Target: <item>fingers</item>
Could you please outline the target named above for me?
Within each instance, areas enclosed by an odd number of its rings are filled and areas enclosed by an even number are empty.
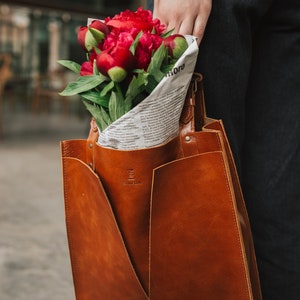
[[[188,17],[184,19],[179,23],[178,24],[177,33],[185,35],[191,35],[193,34],[194,24],[194,18],[192,17]]]
[[[188,17],[183,19],[179,26],[178,33],[183,34],[187,34],[195,36],[199,45],[204,35],[205,30],[211,10],[211,1],[202,1],[198,12],[196,15],[192,15]]]
[[[194,22],[193,35],[197,37],[198,39],[198,43],[199,45],[204,35],[205,29],[211,12],[212,6],[212,1],[210,0],[205,0],[207,1],[202,1],[201,10],[202,13],[197,15],[197,16]]]
[[[166,0],[162,1],[158,0],[154,0],[154,8],[153,17],[160,19],[161,23],[166,25],[168,31],[173,29],[175,33],[186,35],[192,35],[196,37],[199,45],[203,37],[206,25],[211,11],[212,5],[212,0],[186,0],[183,3],[182,0]]]
[[[181,22],[173,23],[169,23],[167,27],[167,31],[168,30],[174,29],[174,33],[178,33],[184,35],[192,35],[196,37],[197,37],[197,42],[199,45],[204,35],[205,29],[207,22],[208,19],[201,16],[199,16],[195,19],[189,18],[187,18]]]
[[[198,45],[199,45],[204,35],[206,26],[208,19],[209,18],[204,19],[203,17],[199,17],[195,20],[193,30],[193,35],[197,37],[197,41]]]

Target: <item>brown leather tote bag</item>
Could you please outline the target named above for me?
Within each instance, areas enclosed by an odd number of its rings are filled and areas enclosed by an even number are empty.
[[[182,113],[180,135],[165,144],[145,149],[128,151],[105,148],[96,143],[98,136],[97,131],[92,120],[90,133],[87,140],[61,141],[66,223],[76,300],[180,300],[187,299],[232,300],[261,299],[260,286],[250,226],[235,165],[228,141],[221,121],[207,118],[205,110],[201,75],[195,74],[191,82]]]

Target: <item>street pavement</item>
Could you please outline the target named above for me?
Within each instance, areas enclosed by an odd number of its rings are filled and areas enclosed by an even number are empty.
[[[86,136],[88,128],[88,116],[79,118],[75,113],[65,117],[59,113],[45,113],[34,115],[30,112],[5,110],[3,122],[4,137],[0,142],[0,300],[75,300],[65,226],[59,141],[64,139],[81,138]]]

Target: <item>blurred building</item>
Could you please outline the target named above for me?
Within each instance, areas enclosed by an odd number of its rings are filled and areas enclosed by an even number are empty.
[[[87,17],[103,18],[119,12],[127,8],[134,9],[143,4],[142,1],[134,0],[129,1],[115,0],[92,0],[88,1],[68,0],[53,0],[49,1],[39,0],[8,0],[0,2],[0,54],[9,54],[11,57],[11,65],[15,81],[24,82],[40,73],[52,71],[58,68],[56,61],[59,59],[69,59],[77,61],[84,58],[82,52],[78,47],[76,37],[76,31],[79,26],[85,24]]]
[[[86,24],[87,18],[89,17],[102,19],[107,16],[111,16],[123,10],[128,9],[136,10],[139,6],[144,6],[144,0],[91,0],[87,1],[71,0],[53,0],[49,1],[41,0],[1,0],[0,5],[0,127],[1,132],[1,128],[3,109],[3,96],[6,92],[21,93],[22,97],[30,97],[32,109],[37,105],[38,99],[38,93],[45,92],[45,96],[49,95],[54,89],[55,95],[64,83],[62,79],[55,83],[55,78],[64,78],[55,76],[55,72],[60,72],[62,68],[57,63],[57,59],[66,59],[73,60],[79,63],[85,59],[83,51],[78,46],[76,33],[79,26]]]
[[[68,139],[88,137],[90,116],[79,99],[70,97],[60,97],[58,93],[66,83],[66,76],[77,76],[60,69],[56,61],[60,59],[67,59],[79,62],[84,59],[84,54],[77,43],[77,30],[81,25],[85,25],[88,17],[101,18],[117,13],[126,8],[135,9],[143,3],[136,0],[18,0],[0,0],[0,192],[0,279],[0,300],[26,300],[30,299],[63,300],[75,299],[65,226],[59,141]]]

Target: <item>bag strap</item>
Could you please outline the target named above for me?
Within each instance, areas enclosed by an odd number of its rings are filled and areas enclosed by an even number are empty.
[[[99,133],[97,125],[94,118],[91,118],[90,125],[90,129],[89,134],[87,140],[86,148],[87,162],[92,169],[95,170],[94,152],[93,149],[98,139],[99,135]]]
[[[203,86],[203,79],[202,75],[198,73],[194,73],[187,93],[186,98],[182,112],[180,120],[180,135],[182,154],[184,156],[189,156],[198,154],[198,145],[197,138],[195,134],[197,132],[202,131],[202,128],[205,123],[206,119],[206,113],[204,97]]]
[[[206,119],[206,113],[204,97],[203,88],[203,79],[202,75],[198,73],[194,73],[187,93],[186,98],[182,112],[180,120],[180,126],[181,124],[180,132],[181,136],[193,132],[197,131],[201,131]]]
[[[205,123],[205,119],[207,118],[206,111],[204,93],[203,80],[203,76],[199,73],[194,73],[192,80],[194,81],[192,88],[193,89],[192,94],[195,104],[194,108],[195,112],[195,117],[194,121],[195,125],[195,130],[197,131],[201,131]]]

